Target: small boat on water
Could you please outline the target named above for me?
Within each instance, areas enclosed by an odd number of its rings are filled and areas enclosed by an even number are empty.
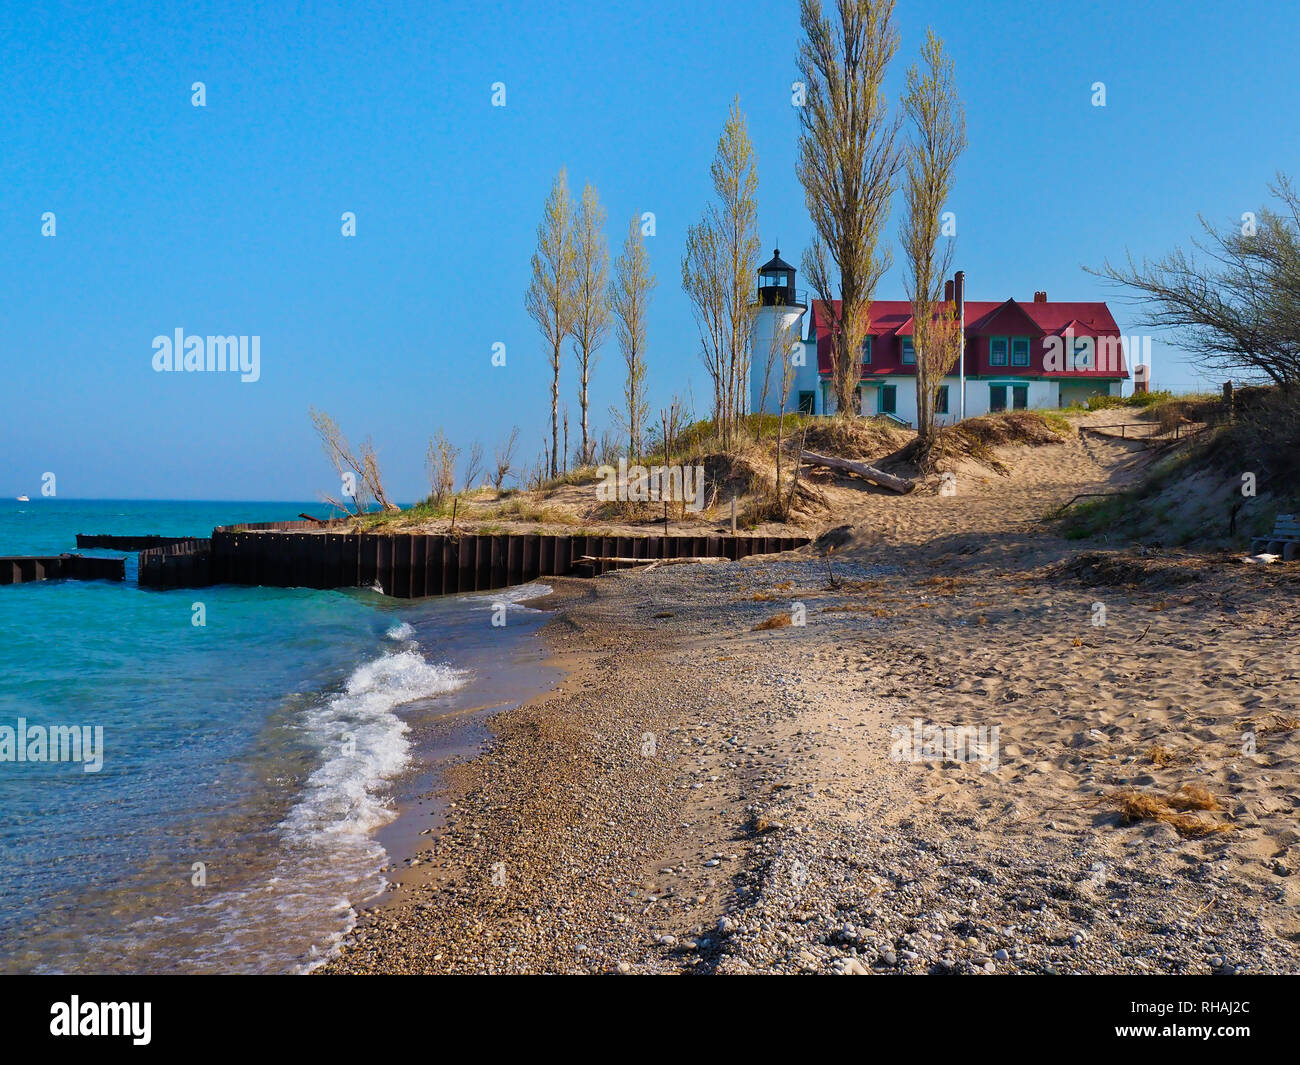
[[[30,501],[29,497],[25,495],[21,495],[17,497],[17,501],[22,502],[26,502]]]

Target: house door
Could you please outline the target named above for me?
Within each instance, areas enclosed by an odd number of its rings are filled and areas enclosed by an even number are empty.
[[[895,414],[897,407],[897,387],[893,385],[883,385],[879,388],[878,401],[878,414]]]
[[[990,385],[990,401],[989,408],[991,412],[1005,411],[1007,408],[1007,385]]]

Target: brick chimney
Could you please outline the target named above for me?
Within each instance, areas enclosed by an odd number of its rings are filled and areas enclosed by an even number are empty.
[[[944,301],[948,303],[952,302],[954,298],[954,283],[952,279],[945,280]]]
[[[1034,303],[1047,303],[1047,293],[1044,291],[1035,291],[1034,296]]]
[[[964,271],[958,270],[954,276],[954,298],[957,314],[961,317],[964,307],[965,283],[965,276]]]

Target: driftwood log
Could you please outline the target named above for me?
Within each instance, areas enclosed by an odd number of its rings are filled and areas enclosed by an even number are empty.
[[[730,560],[723,556],[702,556],[659,559],[653,559],[613,556],[596,556],[584,555],[574,560],[575,564],[590,564],[594,563],[643,565],[652,568],[669,565],[709,563],[726,562]]]
[[[817,454],[805,450],[802,454],[802,463],[855,474],[878,486],[903,494],[913,491],[916,487],[915,481],[891,475],[865,463]]]

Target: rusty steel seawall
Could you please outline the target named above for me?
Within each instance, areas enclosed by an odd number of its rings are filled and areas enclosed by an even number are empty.
[[[211,539],[186,539],[141,551],[138,556],[138,582],[141,587],[163,588],[202,587],[213,584],[211,561]]]
[[[94,534],[76,534],[76,545],[79,549],[92,548],[138,552],[143,550],[185,542],[193,538],[185,537],[170,537],[153,534],[134,536],[129,536]]]
[[[215,529],[210,540],[196,540],[140,553],[139,579],[142,587],[197,587],[214,583],[317,588],[379,587],[387,596],[408,598],[491,590],[550,576],[592,575],[635,564],[609,561],[579,562],[583,557],[651,560],[690,557],[719,557],[733,560],[800,547],[811,541],[803,537],[665,536],[606,536],[529,534],[463,535],[401,533],[383,534],[320,531],[313,522],[277,523],[267,528],[225,527]]]
[[[0,585],[19,584],[38,581],[66,579],[89,580],[103,579],[117,581],[125,580],[125,559],[98,558],[65,553],[52,556],[10,556],[0,557]]]

